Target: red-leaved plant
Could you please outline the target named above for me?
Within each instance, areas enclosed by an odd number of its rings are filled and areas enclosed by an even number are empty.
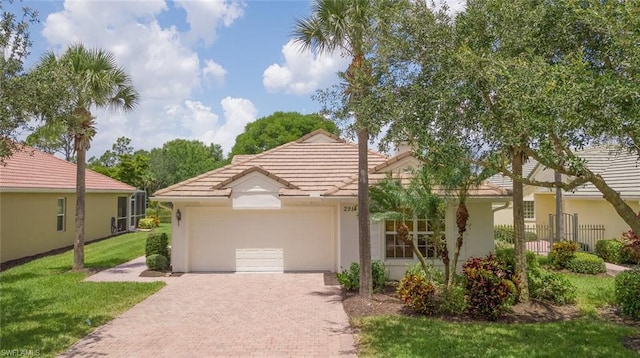
[[[624,261],[629,261],[635,264],[640,265],[640,239],[637,233],[632,230],[627,231],[622,233],[622,240],[624,245],[623,249],[623,253]],[[640,218],[640,211],[637,216]]]
[[[517,292],[516,285],[513,281],[511,275],[502,262],[500,262],[494,255],[490,254],[482,258],[469,258],[463,266],[463,273],[466,278],[466,292],[468,296],[469,309],[473,312],[483,316],[490,320],[495,320],[514,304],[517,297]]]

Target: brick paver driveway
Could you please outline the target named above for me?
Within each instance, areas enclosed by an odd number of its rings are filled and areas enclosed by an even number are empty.
[[[341,301],[339,286],[324,286],[323,273],[283,274],[248,274],[186,274],[176,279],[155,294],[81,340],[64,353],[63,357],[115,356],[122,357],[210,357],[214,356],[235,357],[280,357],[285,356],[306,357],[355,356],[354,342]]]

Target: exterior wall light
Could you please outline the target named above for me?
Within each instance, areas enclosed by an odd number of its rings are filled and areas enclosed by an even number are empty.
[[[178,209],[175,214],[175,216],[178,222],[178,227],[182,218],[182,215],[180,209]]]

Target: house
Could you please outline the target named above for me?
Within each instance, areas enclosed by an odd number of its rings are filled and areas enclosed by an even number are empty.
[[[493,204],[494,218],[494,225],[513,225],[513,207],[511,202],[501,203],[503,202],[497,202]],[[535,225],[536,221],[534,198],[534,192],[536,187],[525,185],[523,189],[524,201],[524,208],[525,224],[529,226]],[[488,179],[488,182],[509,191],[513,191],[513,182],[511,178],[499,174],[493,176]],[[523,176],[529,178],[534,169],[538,167],[538,162],[531,158],[523,165]]]
[[[592,146],[575,153],[584,160],[589,169],[598,174],[615,190],[636,213],[640,210],[640,160],[638,156],[612,146]],[[608,239],[620,237],[623,231],[629,230],[629,226],[623,221],[609,202],[604,199],[601,192],[591,183],[587,183],[570,191],[563,192],[562,199],[564,213],[573,214],[577,220],[577,225],[583,226],[582,230],[599,230],[598,238]],[[540,225],[547,225],[550,221],[550,214],[555,213],[555,189],[536,187],[525,185],[525,222]],[[524,172],[528,178],[538,181],[554,181],[554,171],[534,161],[530,161],[527,165],[529,170]],[[496,211],[494,219],[496,224],[512,224],[513,216],[512,206],[507,209]],[[499,176],[495,176],[490,179],[491,183],[510,189],[510,180],[506,180]],[[563,176],[563,181],[568,180]]]
[[[5,262],[72,245],[75,239],[76,165],[35,149],[25,146],[6,160],[4,166],[0,165],[0,262]],[[86,216],[85,228],[86,242],[112,235],[112,220],[115,225],[114,232],[123,232],[135,227],[137,218],[144,215],[145,201],[143,192],[139,192],[133,187],[92,171],[86,169]]]
[[[158,191],[151,200],[173,203],[172,248],[171,256],[173,272],[209,271],[329,271],[336,272],[358,261],[357,198],[357,146],[319,129],[295,141],[256,155],[236,157],[231,164]],[[505,190],[487,184],[472,192],[468,203],[470,219],[467,235],[474,240],[466,240],[461,255],[461,261],[467,257],[484,255],[493,250],[493,220],[490,203],[500,200],[508,200]],[[397,239],[393,222],[371,222],[371,252],[373,260],[382,260],[389,270],[391,278],[398,279],[404,274],[407,264],[416,262],[408,245]],[[368,151],[370,183],[383,179],[388,172],[404,172],[406,168],[419,166],[419,162],[407,152],[390,158],[374,151]],[[451,246],[456,237],[455,207],[451,206],[446,213],[446,236]],[[410,226],[415,238],[431,234],[428,218],[415,218]],[[433,250],[423,244],[420,248],[436,265],[441,264],[433,255]]]

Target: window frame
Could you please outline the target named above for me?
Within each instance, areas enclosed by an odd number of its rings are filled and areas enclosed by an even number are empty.
[[[533,200],[524,200],[523,203],[523,209],[524,219],[527,220],[535,220],[535,201]],[[530,205],[530,208],[527,207],[527,205]]]
[[[397,238],[396,223],[400,220],[383,220],[384,230],[384,238],[385,248],[384,250],[385,260],[413,260],[416,258],[410,245]],[[408,227],[414,243],[422,253],[425,258],[433,259],[437,258],[434,246],[430,244],[428,239],[434,232],[432,231],[429,223],[431,219],[424,217],[419,217],[415,216],[410,220],[404,220]],[[388,256],[389,245],[388,240],[393,237],[393,242],[391,246],[393,250],[394,256]],[[388,230],[388,225],[392,225],[393,230]],[[404,256],[397,256],[399,250]],[[445,231],[446,225],[443,225],[443,232]],[[410,255],[406,255],[407,249]]]
[[[56,232],[66,232],[66,211],[67,213],[66,202],[67,202],[66,197],[58,197],[56,200]],[[59,204],[62,203],[62,205]]]

